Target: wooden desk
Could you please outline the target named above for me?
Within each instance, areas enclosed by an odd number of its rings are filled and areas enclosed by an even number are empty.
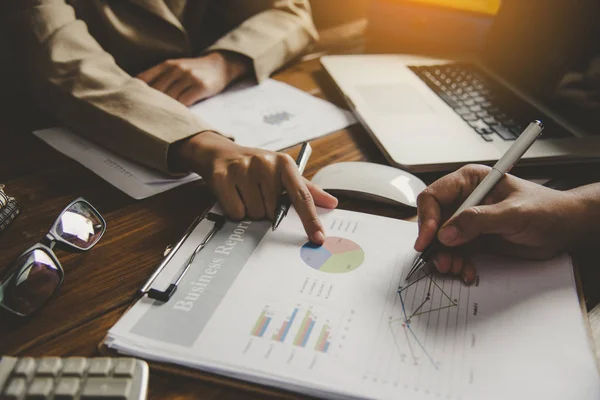
[[[108,226],[106,234],[94,249],[87,253],[75,254],[56,251],[67,277],[59,295],[31,319],[18,319],[0,313],[0,355],[37,356],[47,355],[68,356],[76,355],[97,356],[97,346],[108,330],[119,318],[132,301],[134,294],[151,274],[161,259],[165,246],[176,241],[196,215],[211,205],[213,198],[205,185],[195,182],[142,201],[133,200],[75,162],[53,150],[24,129],[4,126],[0,130],[4,145],[0,151],[0,182],[6,183],[9,193],[18,199],[23,212],[0,238],[0,266],[5,266],[22,251],[42,238],[64,206],[80,195],[87,199],[105,216]],[[294,398],[298,396],[253,385],[206,375],[206,381],[170,375],[153,370],[151,374],[149,398],[208,399],[256,399],[265,397]],[[354,160],[365,160],[384,163],[384,158],[360,126],[355,126],[313,141],[314,152],[306,173],[310,177],[320,168],[332,162]],[[316,95],[339,103],[330,85],[324,79],[317,60],[311,60],[292,67],[278,74],[276,78]],[[342,200],[341,207],[367,211],[398,218],[411,218],[413,213],[388,207],[376,206]],[[297,146],[289,151],[295,157]],[[435,176],[425,176],[427,182]]]
[[[25,129],[3,126],[0,132],[7,146],[0,149],[0,181],[6,184],[8,192],[17,198],[23,212],[0,237],[0,266],[5,266],[21,252],[42,238],[62,208],[76,197],[83,196],[99,210],[107,221],[108,229],[96,247],[87,253],[73,254],[58,250],[57,255],[65,270],[65,282],[56,298],[30,320],[20,320],[4,313],[0,314],[0,354],[24,356],[57,355],[97,355],[98,343],[131,303],[134,295],[160,262],[164,248],[178,239],[196,215],[211,205],[214,199],[205,185],[195,182],[142,201],[133,200],[75,162],[50,148]],[[322,167],[334,161],[351,160],[365,160],[384,162],[384,158],[358,125],[312,142],[314,151],[306,172],[309,177]],[[251,385],[237,384],[237,388],[220,384],[195,381],[152,371],[150,383],[150,399],[166,398],[260,398]],[[312,60],[287,69],[275,77],[315,95],[320,95],[318,60]],[[409,217],[405,212],[383,208],[384,215]],[[290,395],[259,389],[261,394],[284,396]],[[290,148],[290,154],[295,155],[299,148]]]

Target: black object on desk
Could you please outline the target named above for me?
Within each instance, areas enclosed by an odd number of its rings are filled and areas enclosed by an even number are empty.
[[[4,191],[4,185],[0,185],[0,232],[2,232],[16,217],[20,212],[20,210],[16,201],[13,197],[9,197]]]

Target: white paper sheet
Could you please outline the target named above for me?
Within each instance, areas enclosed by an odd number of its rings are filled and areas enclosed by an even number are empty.
[[[135,199],[141,199],[146,198],[200,178],[197,174],[191,174],[181,178],[172,178],[152,169],[148,168],[124,158],[75,134],[66,128],[51,128],[43,130],[35,131],[34,134],[52,147],[83,165],[114,186]]]
[[[192,106],[191,110],[212,126],[217,131],[232,137],[241,145],[277,151],[314,138],[342,129],[356,122],[353,114],[332,104],[279,81],[269,79],[258,85],[242,83],[230,88],[227,92]]]
[[[235,138],[241,145],[272,150],[279,150],[342,129],[356,122],[352,114],[330,103],[310,95],[286,84],[269,79],[256,87],[244,82],[224,93],[190,108],[217,131]],[[182,178],[175,179],[128,160],[75,134],[66,128],[51,128],[33,133],[57,150],[80,163],[116,187],[135,199],[142,199],[171,189],[194,180],[200,179],[198,175],[192,174]]]
[[[321,249],[309,246],[296,213],[292,210],[276,232],[270,231],[268,222],[228,222],[196,258],[171,301],[163,305],[143,297],[109,332],[107,345],[122,352],[154,360],[178,364],[323,397],[383,399],[564,399],[597,400],[600,396],[600,380],[576,292],[570,259],[566,254],[544,263],[485,256],[477,257],[478,274],[475,285],[468,287],[452,277],[428,276],[422,272],[410,283],[403,280],[416,253],[412,250],[417,224],[342,210],[320,212],[329,239]],[[211,224],[200,224],[163,272],[167,278],[175,275],[189,254],[206,234]],[[170,281],[162,279],[159,289]]]

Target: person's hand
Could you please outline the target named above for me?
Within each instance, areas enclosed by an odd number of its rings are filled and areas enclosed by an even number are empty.
[[[196,172],[206,180],[226,213],[231,219],[240,220],[246,216],[252,219],[274,219],[277,205],[283,189],[287,191],[309,238],[314,244],[323,244],[325,237],[323,228],[317,214],[315,205],[326,208],[336,208],[337,199],[302,177],[293,159],[287,154],[243,147],[216,133],[208,131],[199,134],[176,145],[172,154],[179,168]]]
[[[155,66],[141,73],[137,77],[152,87],[166,94],[187,106],[191,105],[199,101],[213,96],[221,92],[230,83],[250,71],[251,67],[250,59],[236,53],[224,52],[211,52],[204,56],[195,58],[171,59]]]
[[[497,183],[480,206],[471,207],[455,217],[447,220],[470,194],[489,172],[490,168],[479,165],[469,165],[436,181],[417,196],[419,233],[414,248],[418,251],[423,251],[436,236],[445,249],[440,251],[432,260],[439,272],[460,275],[468,285],[474,281],[476,274],[475,267],[464,253],[466,246],[476,241],[485,250],[497,253],[533,259],[548,259],[570,247],[582,238],[584,224],[582,220],[585,214],[582,210],[582,203],[576,193],[556,191],[508,174]]]

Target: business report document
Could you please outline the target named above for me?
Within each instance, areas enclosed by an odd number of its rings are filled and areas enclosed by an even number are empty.
[[[308,243],[298,216],[292,208],[276,232],[271,231],[269,222],[227,222],[198,255],[172,298],[165,304],[142,297],[109,332],[105,344],[118,351],[157,361],[172,363],[321,397],[384,399],[600,399],[600,379],[575,287],[572,265],[567,255],[543,263],[485,256],[475,258],[479,273],[473,286],[465,286],[459,279],[421,272],[407,283],[404,279],[416,255],[412,247],[418,230],[415,223],[341,210],[319,211],[328,238],[321,248]],[[199,224],[169,263],[153,287],[164,290],[190,254],[213,226],[207,222]]]

